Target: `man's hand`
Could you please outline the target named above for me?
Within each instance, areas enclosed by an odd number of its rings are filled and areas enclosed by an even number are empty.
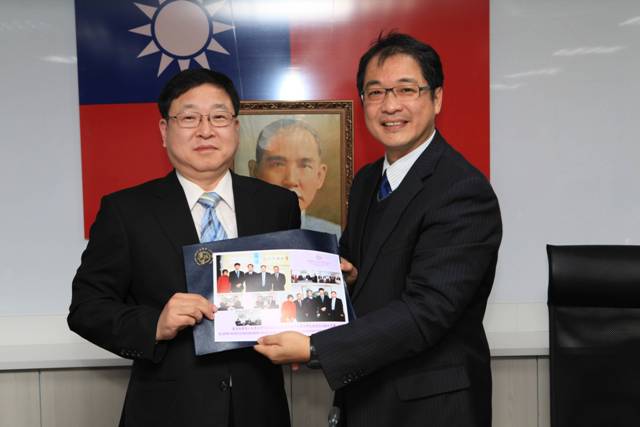
[[[156,341],[169,340],[173,339],[179,331],[189,326],[193,326],[198,323],[205,317],[211,320],[214,318],[214,314],[216,307],[201,295],[188,293],[175,293],[165,305],[159,317],[156,330]]]
[[[344,276],[346,283],[350,286],[354,284],[357,279],[358,275],[358,271],[356,267],[350,262],[344,258],[340,257],[340,267]]]
[[[300,333],[290,331],[268,336],[265,336],[258,339],[258,344],[254,346],[255,350],[268,358],[275,364],[293,364],[292,368],[297,371],[298,363],[308,362],[310,358],[310,338]]]

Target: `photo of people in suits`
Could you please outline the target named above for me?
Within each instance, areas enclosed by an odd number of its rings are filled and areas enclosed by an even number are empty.
[[[214,331],[217,341],[247,341],[250,333],[255,329],[256,337],[268,331],[286,330],[286,325],[305,323],[304,331],[310,333],[331,327],[331,323],[344,323],[349,320],[343,304],[346,297],[345,287],[336,278],[340,277],[338,256],[334,254],[305,250],[278,250],[226,252],[214,255],[213,269],[220,272],[213,276],[217,278],[213,295],[214,303],[219,304],[224,308],[216,316]],[[234,311],[246,312],[259,313],[260,321],[260,330],[256,329],[257,325],[251,322],[236,322],[240,314]],[[232,279],[242,291],[238,292],[233,291]],[[218,291],[227,288],[226,292]]]

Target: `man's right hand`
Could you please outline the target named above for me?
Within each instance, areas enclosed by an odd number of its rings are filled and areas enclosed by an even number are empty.
[[[340,257],[340,267],[346,282],[349,286],[353,285],[357,279],[358,271],[356,267],[350,262],[344,258]]]
[[[202,296],[197,294],[185,293],[176,293],[166,303],[159,317],[156,330],[156,341],[169,340],[173,339],[179,331],[187,327],[192,326],[198,323],[205,317],[211,320],[214,318],[215,306]]]

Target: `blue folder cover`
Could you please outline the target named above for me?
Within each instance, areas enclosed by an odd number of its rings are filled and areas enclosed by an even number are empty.
[[[250,236],[192,245],[184,246],[183,251],[186,274],[187,288],[189,293],[198,293],[213,303],[213,279],[212,254],[222,252],[268,250],[273,249],[293,249],[312,250],[330,253],[338,254],[338,247],[335,235],[307,230],[289,230],[278,232]],[[201,323],[194,326],[193,331],[196,355],[201,355],[240,348],[253,346],[256,342],[214,342],[214,321],[204,318]],[[355,319],[353,309],[347,296],[347,311],[350,319]],[[345,295],[349,295],[346,288]]]

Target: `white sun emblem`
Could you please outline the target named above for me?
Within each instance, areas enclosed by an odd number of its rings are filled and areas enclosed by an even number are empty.
[[[218,1],[205,6],[202,1],[174,0],[158,0],[159,8],[138,3],[134,3],[152,22],[128,31],[153,38],[139,54],[138,58],[161,52],[160,62],[157,77],[176,59],[181,70],[188,69],[193,58],[201,67],[210,69],[207,57],[206,51],[211,51],[226,55],[231,54],[213,37],[217,34],[233,29],[233,26],[213,20],[213,16],[224,5],[225,0]]]

